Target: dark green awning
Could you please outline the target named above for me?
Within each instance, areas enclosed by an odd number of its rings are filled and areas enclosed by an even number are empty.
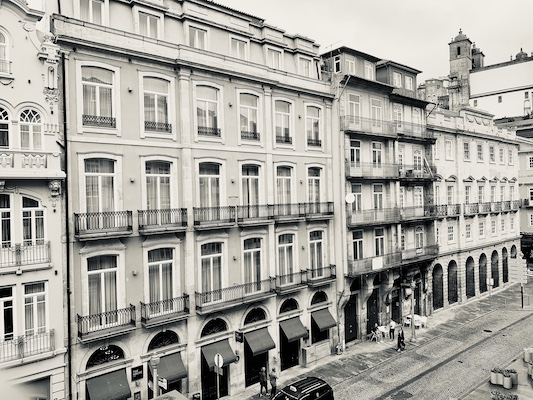
[[[280,326],[282,330],[286,336],[289,342],[295,341],[303,337],[308,337],[308,332],[301,322],[298,316],[297,317],[286,320],[280,322]]]
[[[321,332],[336,326],[337,324],[335,320],[331,314],[328,309],[323,309],[318,311],[312,312],[311,316],[313,320],[314,320],[318,327]]]
[[[275,348],[275,344],[272,338],[269,333],[267,328],[262,328],[255,331],[249,332],[244,334],[244,338],[251,350],[253,355],[261,354],[266,352],[271,349]]]
[[[86,384],[90,399],[91,400],[124,400],[131,397],[131,393],[125,369],[121,369],[116,371],[93,378],[87,380]]]
[[[227,366],[229,364],[237,360],[237,357],[233,351],[227,339],[221,341],[213,343],[209,345],[203,346],[201,350],[204,357],[208,365],[210,370],[214,370],[214,356],[218,353],[222,356],[223,360],[223,366]]]
[[[187,371],[183,363],[180,352],[165,356],[161,356],[159,366],[158,364],[157,371],[158,377],[162,377],[167,379],[168,383],[172,383],[177,381],[187,376]],[[153,368],[149,363],[151,369]]]

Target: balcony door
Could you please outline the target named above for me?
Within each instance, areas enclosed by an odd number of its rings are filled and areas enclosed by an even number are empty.
[[[245,218],[255,218],[259,217],[259,167],[255,165],[243,165],[242,168],[242,196],[241,194],[244,215],[242,216]]]
[[[155,161],[146,162],[145,170],[146,176],[146,182],[147,210],[168,210],[171,208],[170,183],[171,170],[169,162]],[[154,211],[154,213],[149,213],[147,225],[166,224],[170,223],[170,213],[159,213]]]
[[[117,315],[111,311],[117,311],[117,257],[113,255],[105,255],[88,258],[87,262],[88,284],[88,297],[89,315],[93,317],[90,322],[89,330],[98,330],[113,326],[118,323]]]
[[[172,300],[174,296],[173,285],[173,248],[162,248],[160,249],[152,250],[148,252],[148,263],[150,316],[153,317],[166,314],[173,311],[173,304]]]
[[[244,265],[245,291],[246,294],[256,292],[261,290],[261,244],[262,242],[260,238],[253,238],[244,240],[244,255],[243,253]]]
[[[277,201],[280,215],[291,215],[292,193],[291,194],[292,178],[292,169],[289,167],[277,167],[276,190],[277,188]]]
[[[202,208],[203,218],[204,221],[215,221],[220,219],[220,165],[213,163],[201,163],[199,166],[200,207]]]
[[[290,284],[294,282],[294,234],[283,234],[278,237],[278,266],[281,286],[282,285]]]
[[[202,282],[203,302],[206,303],[221,300],[222,298],[221,290],[222,286],[222,279],[221,275],[222,269],[222,243],[218,242],[211,243],[208,243],[201,246],[201,264]]]
[[[94,230],[101,229],[109,229],[115,227],[115,215],[111,212],[115,211],[115,164],[114,160],[99,158],[85,160],[86,209],[88,215],[86,229]]]

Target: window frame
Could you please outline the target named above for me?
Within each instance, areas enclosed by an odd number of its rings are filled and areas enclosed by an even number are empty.
[[[174,158],[165,156],[144,156],[140,158],[141,190],[143,194],[142,199],[142,209],[147,211],[148,207],[147,194],[148,196],[147,182],[148,174],[146,174],[146,164],[149,162],[165,162],[170,164],[170,208],[173,209],[178,208],[179,190],[178,164],[178,160]]]
[[[194,134],[195,142],[202,141],[208,141],[225,143],[224,115],[223,110],[224,99],[223,86],[207,81],[196,81],[193,85],[193,106],[196,110],[193,112]],[[211,135],[199,134],[199,124],[197,112],[199,100],[207,102],[214,102],[208,99],[198,99],[198,87],[202,87],[205,86],[217,90],[216,111],[216,122],[217,120],[216,129],[220,130],[220,135]],[[206,128],[212,128],[211,126]]]
[[[239,36],[229,34],[229,51],[228,53],[233,57],[241,60],[248,61],[249,59],[249,49],[250,43],[249,39],[245,39]],[[235,54],[235,53],[233,49],[233,41],[238,42],[244,44],[244,53],[243,55],[239,54]],[[240,50],[238,50],[237,53],[240,53]]]
[[[18,114],[18,126],[19,130],[18,141],[19,149],[32,152],[35,151],[44,151],[45,142],[44,137],[44,124],[43,113],[38,109],[34,107],[23,107]],[[28,136],[28,146],[23,148],[22,132],[23,126],[27,126],[28,130],[27,132]],[[39,122],[29,121],[22,121],[24,112],[31,113],[35,116],[31,119],[33,119],[38,116]],[[35,147],[35,137],[38,136],[40,141],[40,146]],[[35,130],[38,130],[37,135]]]
[[[132,9],[133,11],[135,30],[136,33],[145,37],[151,38],[155,40],[164,40],[163,33],[164,35],[164,14],[160,12],[157,12],[151,9],[134,5]],[[141,13],[151,17],[155,18],[157,22],[156,33],[156,37],[153,37],[147,34],[141,33]]]
[[[295,144],[295,123],[294,112],[295,106],[294,101],[287,98],[280,97],[273,99],[273,120],[272,124],[273,128],[273,135],[274,146],[276,147],[280,146],[285,148],[288,147],[294,148]],[[278,115],[282,117],[288,116],[288,126],[286,127],[279,125],[282,129],[280,138],[290,139],[290,141],[278,141],[277,136],[278,138],[277,127],[278,129],[277,120]],[[289,104],[289,111],[287,114],[283,111],[277,111],[276,106],[278,102],[283,102]],[[283,135],[283,129],[288,129],[288,135]]]
[[[139,128],[140,138],[162,138],[171,139],[175,142],[177,139],[177,131],[176,116],[175,112],[176,108],[175,89],[175,81],[173,77],[159,73],[145,72],[139,72],[139,108],[142,112]],[[144,87],[144,78],[154,78],[159,79],[168,83],[167,104],[167,120],[171,127],[171,132],[163,132],[146,130],[145,126],[144,105],[144,96],[145,92]]]
[[[4,50],[5,58],[0,59],[0,75],[11,75],[11,60],[10,56],[11,38],[9,34],[4,29],[0,27],[0,33],[4,38],[4,43],[0,43],[0,45]],[[5,67],[2,67],[1,62],[4,62]]]
[[[263,98],[261,93],[255,91],[249,90],[237,90],[236,94],[237,96],[237,116],[239,129],[238,134],[238,144],[246,143],[248,145],[262,145],[263,143],[264,134],[260,134],[264,132],[263,119]],[[243,95],[250,95],[256,97],[257,104],[255,108],[256,114],[256,119],[255,123],[256,127],[256,132],[254,133],[258,135],[258,140],[242,138],[241,114],[241,108],[246,108],[244,109],[251,110],[255,107],[245,106],[242,104],[241,97]],[[250,118],[248,122],[250,124]]]
[[[301,56],[297,56],[298,70],[299,75],[310,78],[314,78],[315,76],[313,69],[313,59],[308,57]],[[310,63],[308,65],[308,70],[306,74],[305,69],[303,65],[303,61],[304,62]]]
[[[276,70],[280,70],[278,71],[284,70],[284,50],[276,47],[270,46],[265,46],[265,65],[269,68]],[[279,64],[276,68],[274,61],[276,60],[272,59],[270,59],[275,53],[279,54]]]
[[[470,142],[468,141],[464,141],[463,144],[463,157],[464,161],[471,161]]]
[[[298,232],[293,229],[285,229],[277,232],[275,237],[276,259],[276,275],[281,277],[290,275],[295,276],[293,275],[299,271],[298,266],[299,265],[298,258]],[[287,248],[292,247],[292,259],[291,272],[286,270],[282,271],[280,263],[280,258],[282,254],[280,252],[281,248]],[[280,238],[285,235],[291,235],[293,239],[289,246],[285,243],[280,243]],[[285,250],[283,255],[284,255],[285,261],[287,261],[287,254]]]
[[[479,141],[476,145],[477,157],[477,162],[484,162],[484,147],[483,143],[479,143]]]
[[[397,71],[393,71],[393,86],[398,87],[396,88],[401,88],[403,87],[402,82],[402,75],[401,73]]]
[[[90,4],[95,2],[102,3],[102,21],[101,26],[109,26],[109,0],[88,0]],[[91,6],[90,9],[91,16],[89,21],[82,19],[81,12],[81,4],[80,4],[82,0],[76,0],[74,3],[74,13],[75,17],[82,21],[83,21],[98,25],[98,22],[93,22],[94,18]]]
[[[323,107],[317,104],[313,103],[304,103],[305,115],[306,148],[311,149],[318,150],[323,149],[324,143],[324,132],[324,114]],[[314,109],[318,111],[318,117],[312,116],[310,114],[310,109]],[[318,126],[317,127],[317,131],[315,131],[314,122],[317,122]],[[310,139],[311,142],[317,144],[310,144]]]
[[[209,51],[210,49],[209,42],[210,44],[210,28],[196,24],[186,23],[184,27],[186,31],[186,38],[185,42],[189,47],[200,50]],[[198,40],[198,33],[202,31],[205,35],[204,40],[204,46],[199,46],[195,45]],[[194,40],[195,42],[191,43],[192,38],[193,40],[192,34],[194,31]]]

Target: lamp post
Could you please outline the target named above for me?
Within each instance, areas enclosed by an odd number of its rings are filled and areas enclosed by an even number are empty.
[[[411,337],[410,341],[412,342],[416,342],[415,318],[414,315],[414,300],[415,290],[416,284],[414,280],[413,280],[410,285],[411,291],[411,305],[410,303],[411,312],[410,310],[411,316]]]
[[[150,363],[152,367],[153,373],[153,385],[154,397],[160,396],[159,395],[159,386],[157,368],[159,364],[161,358],[157,355],[153,355],[150,359]]]

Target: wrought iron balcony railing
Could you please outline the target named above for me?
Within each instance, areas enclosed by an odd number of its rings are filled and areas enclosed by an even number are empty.
[[[82,114],[82,125],[86,126],[107,127],[116,128],[116,118],[107,116],[102,116],[92,115]]]
[[[7,362],[53,351],[55,350],[55,338],[54,329],[36,333],[17,336],[9,340],[0,341],[0,362]]]
[[[145,303],[141,302],[141,322],[146,325],[148,325],[157,320],[164,320],[166,321],[171,320],[176,316],[189,314],[189,294],[182,295],[184,296],[149,303]]]
[[[400,213],[399,209],[395,207],[391,208],[377,209],[354,211],[348,210],[347,214],[348,226],[352,227],[357,225],[389,223],[396,223],[399,221]]]
[[[235,206],[223,206],[219,207],[193,207],[194,217],[194,226],[210,225],[227,224],[232,224],[236,222],[236,217]]]
[[[399,177],[402,179],[432,179],[436,176],[437,171],[436,167],[432,165],[415,165],[401,164],[399,170]]]
[[[324,267],[318,268],[312,268],[307,270],[307,282],[310,283],[314,281],[326,280],[332,278],[332,279],[336,277],[336,265],[329,265]]]
[[[351,131],[363,133],[380,134],[380,136],[394,137],[394,139],[397,135],[395,131],[391,125],[390,121],[385,121],[381,120],[349,115],[341,116],[341,129],[345,131]]]
[[[130,306],[126,308],[108,311],[100,313],[84,316],[77,315],[78,333],[78,337],[82,339],[86,338],[88,335],[100,332],[103,333],[111,333],[120,334],[124,332],[124,329],[129,330],[136,325],[136,319],[135,306],[130,304]]]
[[[434,245],[430,245],[416,248],[412,249],[406,249],[401,252],[402,258],[401,256],[402,261],[410,260],[414,258],[418,258],[426,256],[437,256],[439,248],[435,243]]]
[[[346,177],[379,178],[399,179],[400,168],[399,164],[393,163],[389,163],[357,162],[352,162],[346,161]]]
[[[502,211],[510,211],[511,209],[511,201],[502,201],[502,203],[501,207]]]
[[[49,241],[38,244],[16,244],[0,248],[0,268],[39,264],[44,263],[50,263],[51,259],[50,253],[50,242]]]
[[[495,213],[503,211],[502,210],[502,203],[500,202],[491,202],[491,212]]]
[[[151,131],[158,132],[171,133],[172,131],[172,124],[168,123],[159,122],[151,121],[145,121],[144,124],[145,127],[145,131]]]
[[[138,210],[139,229],[140,231],[155,230],[172,230],[172,228],[183,228],[187,227],[188,221],[186,208],[181,208],[179,209],[168,209],[146,210]]]
[[[404,221],[413,219],[426,218],[433,218],[437,216],[437,207],[428,205],[423,205],[419,206],[402,207],[399,209],[400,221]]]
[[[250,140],[259,141],[260,139],[260,134],[259,132],[243,131],[241,129],[241,139],[246,140]]]
[[[479,213],[485,214],[491,212],[491,204],[490,202],[487,202],[483,203],[478,203],[479,205]]]
[[[310,146],[317,147],[321,147],[322,143],[323,142],[319,139],[317,139],[307,138],[307,145]]]
[[[276,143],[292,144],[292,137],[284,135],[276,135]]]
[[[287,217],[303,217],[305,211],[300,203],[289,203],[287,204],[275,204],[273,207],[273,215],[275,219]]]
[[[415,123],[400,121],[392,121],[391,123],[393,131],[400,136],[405,136],[422,139],[434,139],[434,135],[433,132],[427,130],[425,125]]]
[[[464,215],[475,215],[479,213],[479,203],[467,203],[469,204],[464,204]]]
[[[198,135],[209,136],[216,137],[220,137],[221,135],[221,129],[216,127],[215,127],[198,126]]]
[[[520,207],[520,200],[515,200],[511,201],[511,210],[518,210]]]
[[[109,211],[111,212],[74,213],[75,235],[79,238],[83,238],[101,236],[128,235],[132,233],[132,211]]]
[[[301,203],[301,208],[303,208],[303,214],[308,218],[312,218],[329,217],[333,216],[334,212],[334,206],[333,202],[318,202],[314,203]]]
[[[273,219],[273,205],[248,205],[244,206],[236,206],[237,218],[238,222],[241,223],[257,221],[265,221]]]
[[[282,291],[285,289],[305,284],[307,283],[308,272],[305,270],[296,272],[282,275],[276,275],[275,279],[275,283],[276,291]]]
[[[434,214],[438,217],[444,218],[445,217],[452,217],[459,216],[461,213],[461,204],[445,204],[447,205],[442,205],[430,206],[430,210],[433,206],[436,210]]]

